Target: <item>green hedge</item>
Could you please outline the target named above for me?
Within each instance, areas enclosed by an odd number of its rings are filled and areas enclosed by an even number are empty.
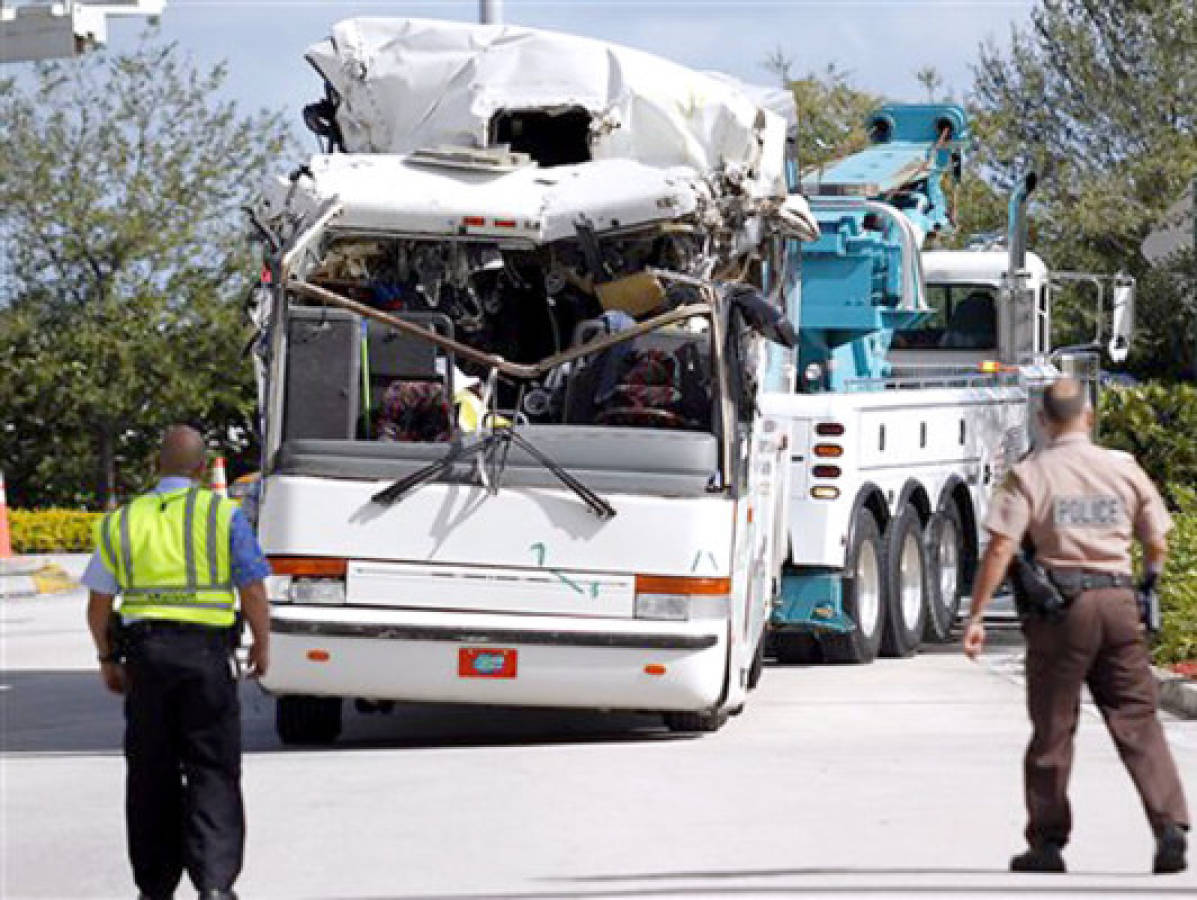
[[[1180,504],[1176,488],[1197,485],[1197,396],[1197,387],[1190,384],[1147,383],[1133,388],[1111,387],[1102,392],[1098,432],[1101,444],[1131,453],[1157,484],[1174,509]]]
[[[1164,617],[1163,628],[1155,653],[1156,662],[1162,664],[1193,660],[1197,660],[1197,491],[1187,486],[1176,485],[1172,487],[1180,509],[1174,513],[1175,527],[1169,537],[1169,554],[1161,584],[1161,594]]]
[[[1181,383],[1148,383],[1134,387],[1116,387],[1103,390],[1099,422],[1099,438],[1102,444],[1130,452],[1154,480],[1172,509],[1176,526],[1169,536],[1169,556],[1161,586],[1164,625],[1154,657],[1161,664],[1197,659],[1197,490],[1197,394],[1197,386]]]
[[[10,521],[13,550],[17,553],[42,553],[85,552],[93,549],[93,526],[102,513],[63,509],[27,510],[10,510]]]

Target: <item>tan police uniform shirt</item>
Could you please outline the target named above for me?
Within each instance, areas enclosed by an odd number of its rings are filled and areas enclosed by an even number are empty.
[[[1129,454],[1094,445],[1085,432],[1069,432],[1051,442],[1014,467],[993,494],[984,525],[991,532],[1019,542],[1027,532],[1035,546],[1037,560],[1049,567],[1078,568],[1130,575],[1132,535],[1145,542],[1162,540],[1173,523],[1153,482]]]

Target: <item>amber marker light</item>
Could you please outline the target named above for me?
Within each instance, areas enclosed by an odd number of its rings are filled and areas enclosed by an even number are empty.
[[[825,443],[815,444],[813,451],[814,455],[821,458],[840,458],[843,454],[843,449],[840,445]]]
[[[308,660],[315,662],[326,662],[330,659],[330,655],[328,651],[321,649],[310,649],[306,655]]]
[[[665,675],[667,670],[665,665],[659,664],[647,664],[644,668],[644,672],[649,675],[657,676],[661,676]]]
[[[731,579],[714,577],[682,577],[637,575],[635,586],[636,594],[663,594],[686,595],[724,596],[731,593]]]
[[[302,577],[315,577],[334,578],[345,577],[347,570],[347,560],[340,558],[284,556],[271,556],[269,561],[273,575],[286,575]]]

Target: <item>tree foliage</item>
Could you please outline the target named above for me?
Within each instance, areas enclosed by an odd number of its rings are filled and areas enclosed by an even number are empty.
[[[240,303],[256,270],[246,246],[240,209],[291,139],[277,114],[245,114],[218,96],[226,75],[223,65],[201,72],[174,45],[157,42],[151,34],[132,52],[39,66],[30,88],[11,83],[0,94],[0,215],[9,270],[0,291],[0,439],[0,449],[15,504],[94,504],[143,487],[152,475],[152,452],[160,430],[172,421],[191,421],[225,452],[243,449],[254,435],[252,378],[242,350],[248,336]]]
[[[1022,172],[1032,168],[1040,174],[1040,190],[1032,207],[1033,243],[1054,268],[1110,273],[1121,270],[1136,276],[1144,287],[1161,281],[1139,249],[1144,239],[1181,194],[1197,168],[1197,9],[1190,0],[1043,0],[1032,10],[1030,27],[1013,30],[1008,48],[984,46],[976,69],[975,100],[984,122],[983,164],[993,186],[1004,192]],[[1144,339],[1133,358],[1142,374],[1177,376],[1184,373],[1184,360],[1154,357],[1145,351],[1161,343],[1162,333],[1140,329]],[[1057,311],[1064,324],[1083,331],[1087,324],[1074,303]],[[1141,303],[1158,305],[1158,296],[1140,290]],[[1197,333],[1189,332],[1187,346],[1197,344]],[[1149,313],[1140,324],[1152,323]]]
[[[864,148],[868,143],[865,117],[883,101],[879,97],[853,87],[848,73],[834,65],[830,65],[821,72],[811,72],[801,78],[788,82],[796,103],[799,121],[797,155],[802,169],[820,165]]]

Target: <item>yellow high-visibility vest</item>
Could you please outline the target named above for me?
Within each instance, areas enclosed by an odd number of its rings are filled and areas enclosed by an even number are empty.
[[[193,487],[165,493],[145,494],[103,517],[96,527],[96,545],[106,566],[114,573],[121,593],[120,613],[138,618],[171,620],[224,628],[233,624],[236,595],[232,581],[230,539],[234,503],[205,489]]]

